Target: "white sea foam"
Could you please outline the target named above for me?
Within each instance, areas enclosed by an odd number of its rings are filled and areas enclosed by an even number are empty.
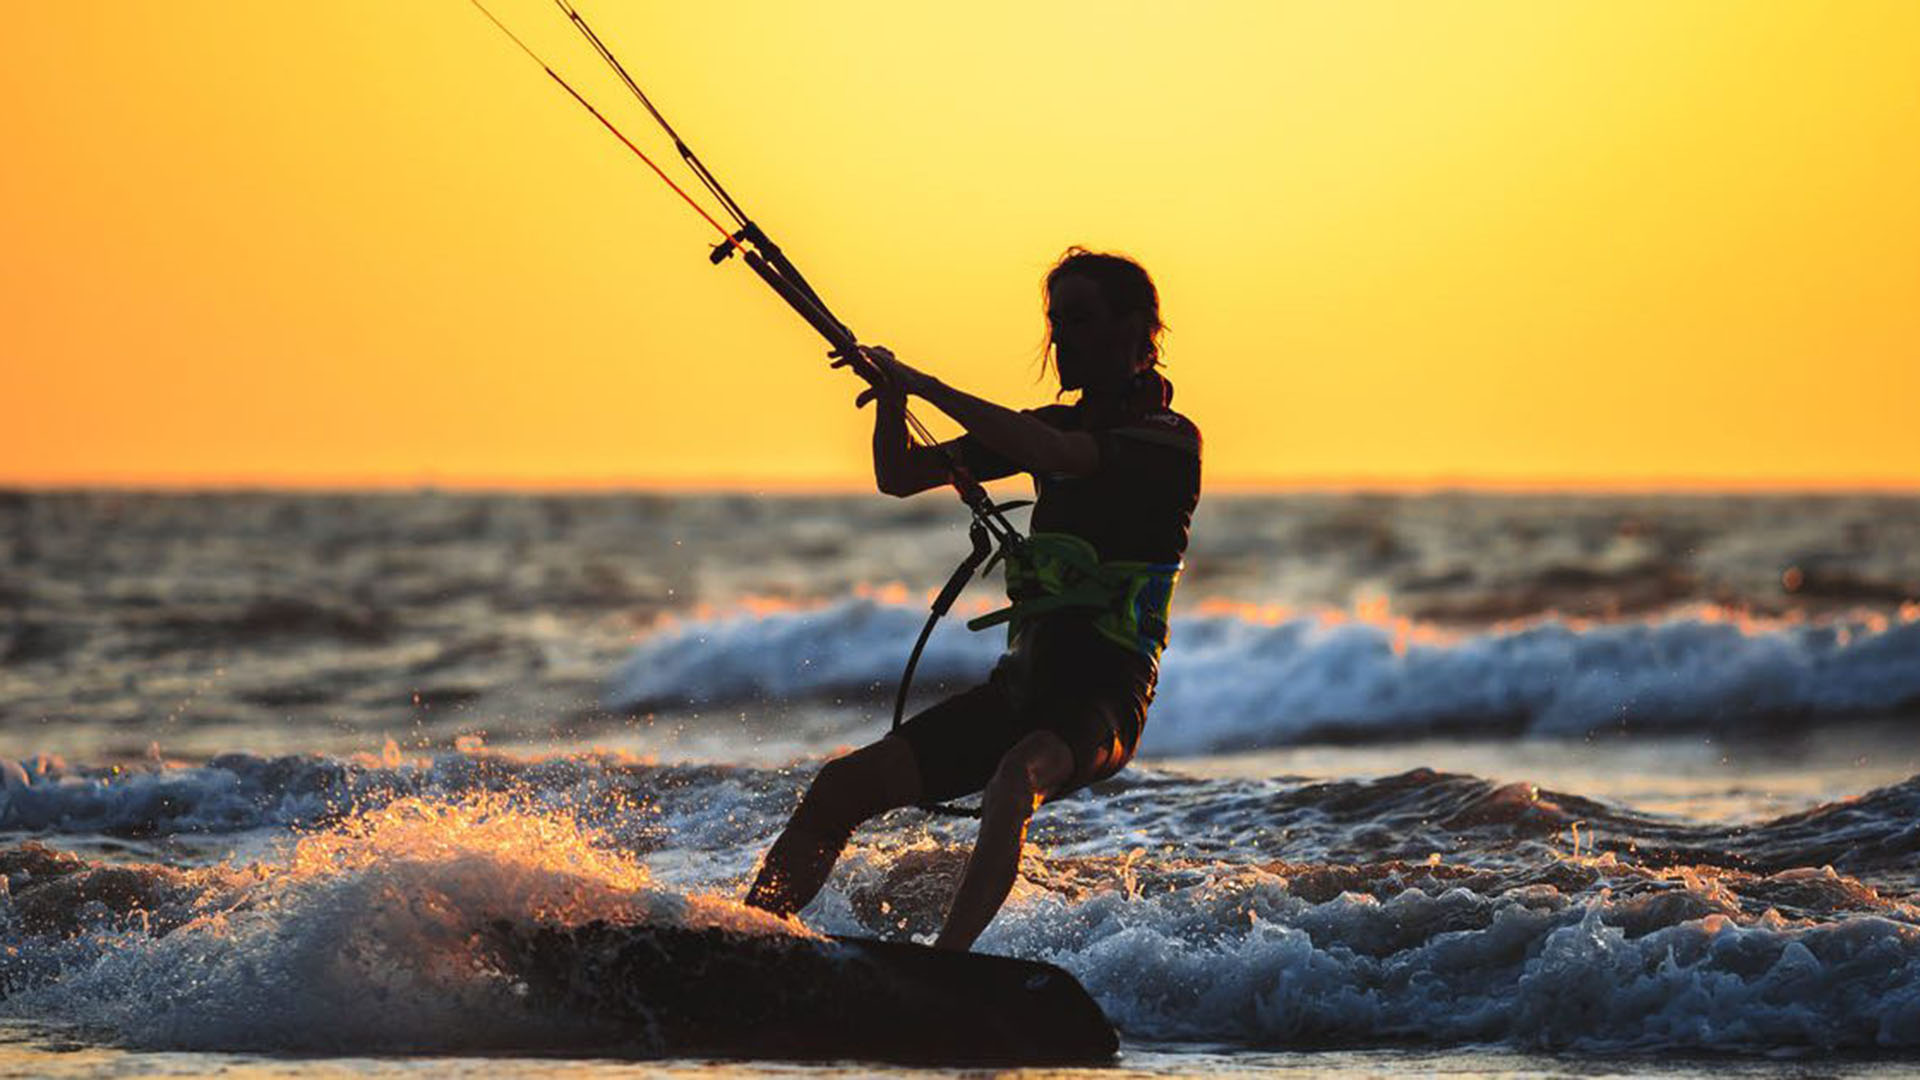
[[[1155,773],[1134,787],[1050,808],[1011,899],[980,948],[1059,963],[1078,975],[1129,1037],[1265,1045],[1486,1042],[1560,1050],[1920,1047],[1920,913],[1908,898],[1917,779],[1782,819],[1735,829],[1643,818],[1591,804],[1578,812],[1609,832],[1600,855],[1568,856],[1547,841],[1560,816],[1548,796],[1470,777],[1418,771],[1374,781],[1190,781]],[[297,831],[281,853],[252,866],[34,868],[24,859],[5,893],[6,1016],[85,1022],[132,1046],[281,1051],[526,1049],[569,1046],[575,1019],[529,1009],[477,942],[496,919],[578,924],[598,918],[780,934],[796,929],[731,902],[796,795],[795,777],[769,770],[649,765],[588,755],[530,761],[465,753],[428,762],[364,767],[368,809]],[[808,920],[833,933],[923,933],[938,924],[971,831],[903,813],[864,828]],[[180,770],[171,783],[226,787],[212,772],[238,771],[309,789],[320,761],[232,759],[222,767]],[[91,873],[145,877],[138,903],[66,882]],[[84,787],[77,769],[60,786]]]
[[[603,699],[610,707],[691,706],[825,694],[872,695],[891,690],[927,612],[905,603],[890,603],[872,596],[859,596],[821,607],[678,621],[649,636],[613,675]],[[975,678],[988,668],[1004,642],[1004,633],[970,634],[951,617],[938,626],[921,659],[916,678],[927,682]]]
[[[1178,615],[1142,753],[1181,754],[1283,744],[1314,737],[1392,737],[1448,726],[1568,735],[1604,729],[1657,730],[1893,710],[1920,702],[1920,615],[1896,620],[1874,615],[1816,623],[1747,623],[1708,609],[1647,620],[1585,623],[1548,619],[1513,628],[1447,636],[1393,621],[1303,615],[1273,620],[1237,614]],[[696,707],[725,702],[839,695],[877,697],[891,690],[923,612],[860,596],[816,609],[735,615],[678,623],[641,641],[611,681],[605,699],[614,707]],[[981,678],[1002,646],[1000,633],[972,634],[950,619],[931,637],[919,678],[954,682]]]
[[[1486,1043],[1589,1052],[1655,1050],[1899,1049],[1920,1046],[1920,927],[1868,914],[1809,924],[1769,915],[1739,922],[1711,883],[1688,886],[1702,915],[1647,928],[1634,923],[1633,905],[1603,896],[1575,900],[1543,885],[1486,896],[1461,888],[1435,894],[1411,889],[1380,899],[1354,892],[1315,902],[1295,894],[1283,872],[1225,865],[1186,887],[1131,892],[1118,879],[1087,895],[1060,894],[1025,881],[979,947],[1058,963],[1077,975],[1128,1038],[1275,1046]],[[129,1046],[339,1052],[565,1047],[569,1040],[609,1037],[570,1017],[530,1009],[474,949],[475,936],[494,918],[570,914],[681,923],[752,918],[740,908],[645,887],[622,887],[576,868],[530,865],[497,852],[463,850],[430,857],[407,854],[254,891],[252,904],[155,939],[129,931],[53,983],[10,999],[3,1010],[13,1016],[51,1016],[101,1027]]]
[[[1012,905],[981,945],[1060,962],[1079,977],[1120,1027],[1133,1037],[1275,1046],[1370,1044],[1406,1040],[1600,1051],[1664,1049],[1896,1048],[1920,1046],[1920,926],[1875,916],[1853,916],[1827,923],[1797,923],[1771,915],[1743,924],[1719,912],[1634,933],[1615,922],[1623,906],[1606,896],[1574,903],[1546,885],[1490,897],[1458,889],[1436,895],[1410,890],[1382,901],[1354,893],[1316,904],[1292,895],[1279,874],[1250,870],[1218,873],[1203,883],[1145,899],[1115,889],[1074,904],[1048,898]]]
[[[457,802],[405,799],[326,831],[303,836],[282,861],[242,870],[224,866],[191,873],[207,912],[162,936],[149,936],[146,926],[102,927],[60,946],[66,970],[56,979],[5,1000],[6,1015],[53,1018],[111,1032],[117,1041],[140,1047],[335,1052],[563,1048],[590,1029],[585,1020],[529,1010],[510,976],[491,963],[483,937],[496,920],[578,923],[596,919],[765,933],[804,933],[797,925],[721,899],[656,888],[643,864],[606,846],[568,814],[529,814],[504,800],[480,796]]]

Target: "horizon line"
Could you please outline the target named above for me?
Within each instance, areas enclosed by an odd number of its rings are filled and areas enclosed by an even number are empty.
[[[341,474],[267,475],[244,474],[150,475],[128,474],[30,478],[0,476],[0,492],[255,493],[397,493],[441,491],[457,493],[862,495],[879,493],[869,482],[809,477],[750,477],[733,474],[687,477],[659,477]],[[1863,494],[1920,495],[1920,478],[1856,477],[1778,477],[1647,476],[1599,477],[1350,474],[1346,475],[1242,476],[1206,481],[1203,490],[1209,494],[1276,494],[1341,492],[1411,494],[1451,492],[1499,494]]]

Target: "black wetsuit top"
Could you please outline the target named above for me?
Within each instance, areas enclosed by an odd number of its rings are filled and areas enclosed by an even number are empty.
[[[1096,471],[1083,477],[1035,474],[1037,497],[1030,524],[1031,532],[1065,532],[1092,542],[1102,559],[1178,564],[1187,546],[1191,520],[1200,492],[1201,435],[1196,425],[1170,408],[1172,385],[1151,371],[1136,378],[1129,394],[1121,401],[1046,406],[1027,412],[1059,430],[1091,432],[1100,446]],[[1019,471],[1014,464],[968,435],[953,443],[977,480],[1002,478]]]
[[[1075,775],[1055,796],[1119,772],[1136,748],[1158,673],[1155,660],[1101,636],[1084,613],[1065,611],[1040,617],[1020,633],[985,684],[934,706],[903,724],[900,731],[917,752],[925,798],[942,801],[982,788],[1005,751],[1033,730],[1058,732],[1075,753]],[[1060,430],[1089,432],[1100,450],[1095,471],[1082,476],[1035,474],[1036,498],[1029,531],[1069,533],[1092,543],[1102,560],[1177,564],[1184,554],[1200,489],[1201,438],[1197,426],[1170,409],[1172,386],[1155,372],[1138,375],[1123,398],[1044,406],[1028,413]],[[967,435],[951,443],[976,479],[986,481],[1021,471],[1012,462]]]

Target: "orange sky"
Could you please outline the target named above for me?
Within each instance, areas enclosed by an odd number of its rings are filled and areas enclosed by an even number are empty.
[[[1920,4],[1778,2],[1045,4],[615,4],[582,7],[667,115],[856,330],[962,386],[1016,405],[1051,399],[1035,380],[1043,269],[1070,243],[1133,252],[1161,283],[1179,403],[1207,432],[1211,485],[1339,481],[1920,487]],[[853,484],[866,477],[866,429],[849,376],[825,370],[820,341],[740,265],[708,266],[709,230],[462,0],[60,4],[0,2],[0,483]],[[651,150],[664,141],[545,0],[499,0],[495,10]]]

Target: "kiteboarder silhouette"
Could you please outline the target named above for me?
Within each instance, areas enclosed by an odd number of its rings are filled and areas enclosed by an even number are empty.
[[[937,596],[899,684],[892,731],[878,742],[824,765],[762,864],[747,903],[787,916],[816,896],[855,827],[883,811],[904,806],[981,818],[980,834],[936,945],[965,951],[991,921],[1011,887],[1029,819],[1040,804],[1115,774],[1130,760],[1140,736],[1168,632],[1167,615],[1199,490],[1201,439],[1197,428],[1170,408],[1173,387],[1159,374],[1161,322],[1157,289],[1141,265],[1122,256],[1071,248],[1046,276],[1048,347],[1063,393],[1079,391],[1078,401],[1017,412],[956,390],[877,347],[862,346],[777,244],[750,218],[652,103],[606,44],[568,0],[554,2],[672,141],[675,150],[735,227],[731,231],[479,0],[472,5],[722,236],[708,257],[717,266],[735,255],[834,347],[830,355],[868,383],[856,404],[878,402],[872,451],[879,490],[900,497],[948,484],[970,509],[973,549]],[[977,569],[1004,559],[1010,606],[968,623],[974,629],[1007,623],[1008,649],[984,683],[901,722],[914,669],[929,633]],[[1033,474],[1037,492],[1029,536],[1021,537],[980,483],[1019,472]],[[961,423],[965,436],[937,442],[906,405],[918,396]],[[978,811],[943,805],[947,799],[985,790]]]
[[[1157,288],[1145,270],[1130,258],[1072,248],[1046,276],[1048,348],[1063,393],[1079,391],[1079,400],[1018,412],[954,388],[879,347],[860,346],[858,359],[884,374],[857,401],[876,404],[872,451],[878,490],[902,498],[948,483],[955,460],[977,481],[1029,472],[1037,489],[1029,536],[1004,550],[1010,606],[971,622],[974,629],[1007,623],[1008,647],[984,683],[923,710],[874,743],[823,765],[761,866],[746,903],[784,916],[802,910],[817,894],[857,825],[885,811],[983,792],[978,838],[935,945],[966,951],[992,920],[1012,887],[1030,818],[1041,804],[1115,775],[1134,754],[1154,692],[1159,656],[1167,641],[1167,612],[1200,490],[1199,429],[1171,408],[1172,386],[1159,372],[1161,321]],[[966,434],[938,446],[916,443],[908,434],[907,398],[918,397],[959,422]],[[857,361],[841,348],[836,365]]]

